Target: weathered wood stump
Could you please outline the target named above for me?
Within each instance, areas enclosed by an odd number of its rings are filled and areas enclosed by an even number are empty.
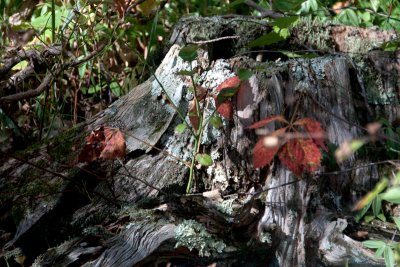
[[[329,165],[327,159],[316,174],[305,175],[301,181],[276,160],[269,168],[254,169],[252,165],[252,149],[258,137],[247,126],[268,116],[278,114],[290,116],[295,112],[301,117],[308,117],[321,122],[327,133],[327,142],[332,147],[352,138],[365,135],[363,126],[381,116],[394,120],[397,116],[391,111],[398,110],[398,63],[390,53],[371,50],[373,46],[393,38],[394,34],[333,25],[317,25],[313,22],[303,21],[293,29],[293,37],[281,46],[318,48],[317,57],[310,59],[289,59],[280,53],[264,52],[264,58],[282,58],[276,61],[257,62],[244,44],[269,30],[269,26],[244,17],[182,18],[171,35],[168,53],[153,76],[86,123],[55,139],[45,146],[28,150],[21,155],[10,157],[0,170],[1,186],[5,188],[21,184],[28,189],[35,185],[39,195],[45,186],[49,193],[38,199],[29,199],[8,197],[0,209],[4,212],[0,222],[6,235],[2,237],[4,256],[14,255],[20,248],[30,263],[36,258],[34,266],[156,266],[169,263],[181,266],[206,265],[216,262],[218,266],[320,266],[343,265],[347,262],[353,266],[378,266],[383,264],[373,258],[373,253],[348,236],[350,225],[354,224],[350,210],[354,200],[369,190],[380,179],[377,165],[363,166],[374,160],[373,156],[354,156],[340,165]],[[184,195],[188,175],[187,161],[192,158],[193,138],[188,130],[183,134],[175,134],[174,127],[182,121],[164,93],[183,114],[187,114],[191,82],[187,77],[176,74],[181,70],[187,70],[189,65],[178,56],[181,46],[187,43],[200,43],[198,64],[203,68],[198,84],[212,91],[240,68],[250,69],[255,74],[246,82],[248,90],[235,97],[236,107],[233,121],[224,121],[224,126],[218,130],[206,127],[201,149],[212,154],[214,165],[196,169],[194,190],[200,194]],[[74,163],[84,136],[101,125],[120,128],[125,134],[128,155],[123,163],[99,161],[90,164]],[[214,108],[212,100],[206,102],[210,114]],[[211,39],[225,37],[218,42]],[[325,157],[332,156],[332,149]]]

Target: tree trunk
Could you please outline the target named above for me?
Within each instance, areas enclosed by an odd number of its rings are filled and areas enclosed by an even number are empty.
[[[399,65],[393,54],[372,50],[373,45],[395,38],[393,33],[324,24],[303,20],[292,30],[293,38],[273,48],[282,51],[286,47],[317,49],[316,57],[309,59],[289,59],[283,54],[269,51],[253,53],[246,48],[247,43],[270,30],[268,26],[249,18],[233,17],[185,18],[178,23],[171,35],[166,56],[153,76],[86,123],[55,139],[45,146],[24,151],[23,155],[10,157],[0,170],[2,188],[20,185],[27,190],[49,188],[48,195],[35,199],[10,196],[3,201],[1,223],[4,233],[1,240],[6,260],[19,253],[26,255],[29,265],[35,259],[34,266],[154,266],[168,264],[190,266],[216,263],[220,266],[343,266],[347,263],[352,266],[381,266],[382,262],[373,258],[374,254],[351,237],[357,226],[350,211],[355,199],[369,191],[380,177],[378,165],[369,164],[375,160],[374,155],[354,156],[340,164],[329,164],[335,146],[347,140],[365,135],[364,126],[380,117],[393,121],[397,118]],[[214,165],[196,169],[194,191],[203,193],[184,195],[189,173],[186,163],[191,160],[194,140],[189,130],[180,135],[173,130],[181,121],[171,102],[186,116],[189,104],[191,80],[176,73],[190,68],[178,55],[181,45],[194,42],[200,45],[198,65],[204,68],[197,83],[211,91],[242,67],[255,73],[245,82],[247,91],[239,91],[235,99],[234,121],[225,120],[222,129],[206,127],[201,150],[212,154]],[[327,133],[327,142],[331,148],[317,173],[297,178],[276,159],[268,168],[254,169],[252,163],[252,150],[258,138],[254,131],[247,128],[250,124],[275,114],[313,119],[320,122]],[[88,164],[74,163],[85,135],[100,126],[115,127],[124,131],[128,152],[124,163],[100,161]],[[214,101],[209,99],[206,114],[212,114]],[[255,61],[262,56],[267,62]]]

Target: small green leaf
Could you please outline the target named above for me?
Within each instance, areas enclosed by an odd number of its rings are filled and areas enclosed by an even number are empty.
[[[197,154],[196,157],[196,159],[201,165],[206,166],[211,166],[213,163],[213,161],[210,155],[206,154]]]
[[[396,225],[398,230],[400,230],[400,217],[392,217],[392,218]]]
[[[367,223],[368,223],[375,219],[375,216],[371,215],[367,215],[364,217],[364,221]]]
[[[249,43],[249,47],[254,47],[259,46],[270,45],[286,39],[279,34],[275,32],[271,32],[267,34],[260,37],[255,40],[254,40]]]
[[[383,247],[378,248],[375,253],[375,259],[380,258],[382,255],[386,246],[381,246]]]
[[[391,248],[388,246],[387,245],[384,251],[384,255],[385,265],[388,267],[393,267],[395,266],[394,255],[392,248]]]
[[[374,12],[377,12],[378,8],[379,8],[380,4],[381,1],[379,0],[371,0],[370,3],[372,8]]]
[[[189,45],[182,48],[179,53],[179,57],[180,57],[185,61],[191,62],[197,58],[197,52],[199,48],[197,45]]]
[[[210,118],[210,123],[214,128],[219,129],[222,125],[223,124],[222,119],[218,116],[214,116]]]
[[[176,75],[190,76],[196,73],[193,69],[193,71],[185,70],[181,70],[177,72],[176,71]]]
[[[91,85],[93,86],[90,86],[88,92],[89,94],[93,94],[99,92],[101,89],[101,85],[97,84],[95,86]]]
[[[82,78],[84,77],[86,70],[87,66],[87,62],[86,62],[82,64],[78,67],[78,69],[79,77]]]
[[[348,9],[344,9],[346,10],[342,10],[337,17],[339,21],[343,23],[348,25],[359,26],[360,22],[360,18],[357,15],[354,10]]]
[[[359,222],[362,217],[363,219],[363,217],[369,209],[372,203],[372,201],[369,201],[359,212],[355,217],[356,222]]]
[[[110,89],[114,95],[114,96],[119,97],[121,96],[121,90],[120,86],[117,82],[113,81],[115,82],[110,83]]]
[[[247,69],[238,69],[236,73],[240,80],[248,80],[253,74],[253,72]]]
[[[226,88],[225,88],[219,92],[218,97],[227,98],[231,97],[235,95],[236,95],[237,91],[238,91],[239,87],[228,87]],[[220,100],[219,98],[218,100]]]
[[[386,222],[386,218],[384,214],[382,213],[381,213],[376,216],[376,217],[381,220],[381,221]]]
[[[385,247],[386,243],[384,241],[380,240],[366,240],[368,241],[363,241],[362,243],[364,247],[371,248],[375,248],[377,249],[381,247]]]
[[[396,204],[400,204],[400,187],[391,187],[385,192],[381,194],[382,199]]]
[[[381,209],[381,204],[382,200],[380,195],[376,195],[378,196],[372,201],[372,208],[374,216],[377,217],[379,213],[380,215]]]
[[[181,134],[186,130],[187,126],[186,124],[182,123],[180,124],[178,124],[175,128],[175,133],[180,134]]]
[[[284,17],[276,18],[272,23],[273,26],[276,26],[281,29],[286,28],[288,28],[293,25],[294,27],[299,20],[299,16],[290,16],[288,17]]]

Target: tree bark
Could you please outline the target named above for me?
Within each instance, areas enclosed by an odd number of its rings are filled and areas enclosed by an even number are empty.
[[[282,53],[256,52],[264,57],[275,61],[258,62],[245,45],[269,30],[269,26],[249,18],[233,17],[185,18],[178,23],[171,35],[166,56],[153,76],[89,121],[43,147],[25,151],[22,158],[16,155],[8,159],[0,170],[3,186],[30,185],[39,180],[44,184],[56,185],[48,195],[39,199],[7,198],[2,208],[5,212],[1,220],[4,230],[11,238],[2,237],[4,256],[10,258],[17,253],[23,253],[36,266],[148,266],[164,263],[198,265],[215,263],[219,266],[341,266],[381,266],[382,262],[375,259],[372,252],[362,247],[361,242],[349,238],[355,223],[350,210],[354,202],[353,196],[360,196],[369,191],[380,177],[378,165],[371,164],[373,156],[354,156],[340,164],[329,165],[327,160],[316,174],[297,178],[277,160],[267,168],[254,169],[252,165],[252,150],[258,138],[254,131],[247,128],[250,124],[275,114],[289,116],[295,112],[299,118],[311,118],[322,123],[330,147],[366,134],[364,125],[382,116],[393,122],[398,117],[392,110],[398,110],[399,63],[391,53],[371,51],[372,45],[396,37],[393,33],[324,24],[318,27],[315,22],[303,21],[292,30],[294,37],[281,45],[309,49],[320,56],[310,59],[288,59]],[[254,73],[246,83],[247,92],[239,92],[234,100],[236,108],[233,121],[225,121],[221,130],[206,127],[201,150],[211,153],[215,162],[211,167],[196,169],[195,189],[199,194],[185,195],[184,191],[188,178],[187,162],[192,158],[194,140],[189,131],[179,135],[173,130],[182,120],[171,103],[183,114],[187,115],[191,81],[176,72],[190,68],[178,55],[181,45],[194,42],[200,45],[198,64],[204,69],[197,83],[211,91],[242,67]],[[127,157],[123,163],[101,161],[88,164],[74,163],[85,135],[100,125],[119,128],[124,132],[127,145]],[[213,113],[213,101],[207,101],[208,114]],[[353,46],[347,43],[346,34],[352,37]],[[355,43],[360,55],[354,56]],[[17,222],[16,229],[12,228],[12,220]],[[46,243],[54,248],[45,251]],[[189,228],[198,234],[192,236]],[[35,171],[35,176],[26,175]]]

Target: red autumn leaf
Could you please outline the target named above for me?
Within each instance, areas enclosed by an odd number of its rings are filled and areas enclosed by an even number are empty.
[[[260,139],[256,144],[253,150],[253,162],[254,168],[260,168],[265,166],[270,163],[275,155],[278,151],[279,149],[279,145],[272,147],[266,147],[264,144],[264,140],[265,139],[261,138]]]
[[[217,106],[217,110],[224,118],[229,119],[229,120],[233,118],[233,106],[231,101],[227,100],[224,101],[224,102],[218,105]]]
[[[104,127],[102,126],[95,130],[90,133],[85,139],[85,144],[81,152],[78,156],[78,162],[91,162],[97,159],[101,153],[105,146],[105,142]]]
[[[105,127],[104,129],[105,139],[105,143],[106,145],[100,155],[100,158],[105,159],[109,159],[122,158],[125,156],[126,152],[126,145],[124,136],[122,132],[118,129]]]
[[[91,132],[85,139],[86,142],[82,151],[78,156],[78,162],[91,162],[97,160],[98,158],[109,159],[114,159],[118,157],[124,157],[126,152],[126,146],[124,137],[122,133],[119,129],[105,127],[101,126],[101,127]]]
[[[300,139],[291,139],[284,145],[283,145],[278,154],[279,158],[282,162],[290,170],[297,176],[301,176],[303,172],[304,168],[303,164],[304,156],[304,152],[302,148],[301,144],[298,140]]]
[[[274,121],[278,121],[283,123],[288,124],[288,123],[285,118],[281,115],[276,115],[272,116],[257,122],[248,127],[249,129],[253,129],[260,128]]]
[[[301,144],[302,148],[304,152],[304,158],[302,163],[305,169],[311,173],[315,172],[320,166],[322,156],[321,152],[316,144],[310,139],[300,139],[299,141]]]
[[[284,135],[287,129],[287,127],[281,128],[271,133],[270,135],[262,137],[256,144],[255,148],[253,150],[253,164],[255,168],[260,168],[265,166],[270,163],[282,144],[280,137]]]
[[[221,91],[228,88],[234,88],[239,86],[241,81],[238,76],[234,76],[227,79],[216,88],[218,89],[216,90]]]
[[[325,137],[325,132],[322,128],[320,123],[317,121],[313,120],[309,118],[304,118],[299,120],[298,120],[293,124],[295,125],[302,126],[310,135],[316,144],[326,151],[328,151],[324,141]]]

